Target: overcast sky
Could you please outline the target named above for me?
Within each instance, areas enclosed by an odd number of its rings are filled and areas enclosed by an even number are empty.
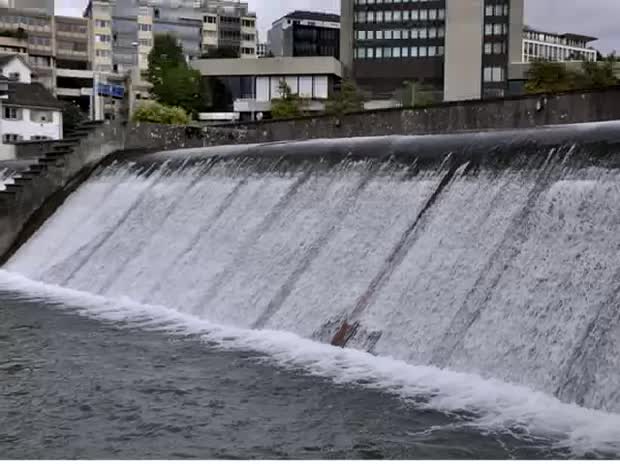
[[[604,52],[620,49],[620,27],[617,22],[620,17],[620,0],[526,0],[526,22],[531,26],[545,29],[556,32],[571,32],[595,36],[602,39],[594,45]],[[294,9],[306,9],[335,12],[339,11],[339,0],[249,0],[250,8],[257,12],[262,41],[267,37],[265,32],[269,27],[272,21]],[[68,15],[80,15],[87,0],[57,0],[57,13]]]

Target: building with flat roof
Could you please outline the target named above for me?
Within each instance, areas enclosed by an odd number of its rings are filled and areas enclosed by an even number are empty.
[[[342,76],[342,67],[340,62],[332,57],[275,57],[256,59],[213,59],[192,61],[192,66],[200,72],[203,78],[210,79],[218,93],[227,97],[214,108],[215,112],[233,115],[231,119],[251,120],[270,114],[272,100],[281,97],[279,89],[282,80],[287,83],[293,94],[298,94],[304,101],[304,110],[308,112],[322,112],[325,108],[325,102],[331,95]]]
[[[525,26],[523,36],[523,47],[521,61],[525,63],[538,59],[561,62],[572,61],[597,61],[597,51],[589,45],[598,39],[594,37],[584,35],[569,33],[563,33],[561,34],[536,30]]]
[[[308,11],[294,11],[273,22],[272,26],[268,33],[268,50],[275,56],[291,56],[295,57],[308,56],[330,56],[340,59],[340,15]]]
[[[341,5],[341,56],[347,75],[353,77],[360,86],[375,97],[390,98],[402,88],[405,82],[415,82],[429,89],[442,92],[446,101],[474,99],[504,95],[508,89],[507,67],[511,61],[521,59],[524,0],[435,0],[400,2],[380,0],[342,0]]]

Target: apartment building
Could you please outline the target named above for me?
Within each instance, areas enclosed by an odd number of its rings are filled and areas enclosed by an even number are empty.
[[[203,24],[203,54],[208,55],[217,49],[231,49],[237,51],[240,58],[254,58],[258,57],[257,48],[258,37],[255,13],[249,11],[249,7],[247,3],[231,0],[196,0],[201,5],[197,9],[202,16]]]
[[[330,56],[340,59],[340,17],[334,14],[306,11],[294,11],[273,22],[272,26],[268,33],[268,50],[275,56],[291,56],[295,57],[312,56]]]
[[[0,0],[0,8],[18,8],[22,10],[37,11],[35,12],[43,13],[49,15],[54,15],[55,4],[54,0]]]
[[[8,31],[14,34],[18,40],[14,45],[21,46],[25,45],[29,65],[32,66],[36,81],[42,83],[46,88],[53,90],[55,86],[55,70],[56,66],[55,51],[55,18],[42,10],[36,9],[17,9],[16,8],[0,8],[0,30]]]
[[[526,27],[523,34],[522,58],[520,62],[527,63],[537,59],[543,59],[551,61],[565,62],[570,61],[597,61],[597,51],[589,45],[598,39],[594,37],[569,33],[560,34],[538,30]]]
[[[504,95],[508,89],[507,67],[510,62],[521,58],[524,0],[342,0],[341,5],[341,56],[346,74],[354,78],[362,88],[379,98],[389,98],[402,87],[404,82],[416,82],[443,94],[443,98],[448,101],[474,99]]]

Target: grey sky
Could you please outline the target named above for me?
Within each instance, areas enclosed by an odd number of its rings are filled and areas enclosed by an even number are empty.
[[[617,22],[620,15],[620,0],[526,0],[526,22],[532,26],[558,32],[572,32],[595,36],[602,39],[594,45],[605,53],[616,49],[620,50],[620,27]],[[257,12],[262,40],[266,36],[265,32],[273,20],[294,9],[306,9],[337,12],[339,8],[339,0],[249,0],[250,7]],[[87,0],[57,0],[57,9],[60,14],[80,15]]]

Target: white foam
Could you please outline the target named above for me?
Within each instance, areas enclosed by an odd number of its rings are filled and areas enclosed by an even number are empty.
[[[265,354],[270,361],[285,368],[301,368],[310,374],[327,378],[336,383],[363,383],[366,388],[376,388],[399,395],[406,400],[415,402],[420,407],[458,415],[461,411],[475,418],[460,417],[466,425],[496,432],[507,431],[525,438],[539,438],[552,439],[556,448],[568,448],[579,457],[587,453],[620,454],[620,416],[563,403],[553,397],[524,388],[469,374],[458,373],[427,366],[414,366],[388,358],[379,358],[363,352],[337,348],[310,341],[288,332],[242,330],[215,324],[165,307],[139,304],[129,299],[112,300],[100,296],[33,281],[19,275],[0,270],[0,290],[22,293],[28,299],[58,304],[81,315],[108,322],[126,324],[130,327],[187,335],[197,335],[205,342],[217,344],[223,349],[250,350]]]

